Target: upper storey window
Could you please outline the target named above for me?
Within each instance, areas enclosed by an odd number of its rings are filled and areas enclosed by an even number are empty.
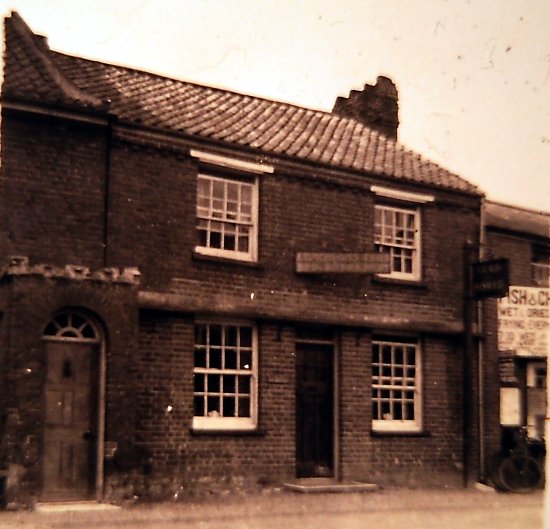
[[[420,278],[420,226],[419,213],[417,209],[402,208],[384,205],[375,205],[375,228],[374,241],[378,251],[390,253],[391,271],[389,276],[397,278],[415,280]]]
[[[372,185],[370,190],[376,195],[383,198],[375,206],[374,243],[378,251],[386,253],[390,255],[391,270],[389,274],[384,274],[385,277],[415,281],[421,280],[421,251],[422,243],[420,213],[420,204],[434,203],[434,196]]]
[[[550,248],[545,245],[533,245],[531,262],[532,276],[533,282],[536,286],[545,287],[550,286]]]
[[[196,251],[205,254],[253,262],[257,260],[257,239],[258,183],[257,179],[245,180],[215,176],[199,173],[197,189],[197,242]]]
[[[258,221],[259,199],[259,175],[274,172],[274,166],[262,159],[255,161],[235,158],[220,154],[191,149],[189,154],[198,161],[200,168],[197,185],[196,222],[197,243],[194,250],[200,254],[254,263],[258,261]]]

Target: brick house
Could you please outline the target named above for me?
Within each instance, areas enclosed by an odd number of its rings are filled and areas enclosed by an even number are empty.
[[[487,412],[499,417],[503,435],[489,435],[489,447],[494,450],[501,441],[505,442],[508,432],[519,426],[525,426],[531,438],[540,438],[544,437],[544,419],[546,415],[546,369],[550,323],[549,305],[550,301],[549,277],[550,263],[550,214],[494,202],[486,201],[484,208],[485,239],[484,244],[488,258],[509,258],[510,278],[509,295],[501,300],[489,300],[484,303],[484,322],[486,337],[487,357],[493,359],[494,380],[499,380],[500,398],[499,406],[493,406]]]
[[[392,483],[445,485],[460,482],[463,457],[463,246],[479,242],[481,194],[473,185],[397,143],[397,90],[386,77],[338,101],[332,114],[171,79],[55,52],[14,13],[5,20],[5,73],[2,91],[1,256],[4,263],[0,284],[2,314],[0,339],[2,450],[10,497],[22,502],[61,499],[144,497],[162,498],[224,488],[249,487],[312,477]]]

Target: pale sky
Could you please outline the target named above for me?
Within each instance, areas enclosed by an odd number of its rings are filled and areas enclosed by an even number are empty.
[[[6,16],[11,9],[18,11],[34,32],[47,36],[51,49],[111,63],[125,65],[175,78],[323,110],[330,111],[337,96],[375,82],[378,74],[392,78],[399,91],[400,117],[399,142],[477,185],[492,200],[550,212],[550,0],[97,0],[0,0],[1,13]]]

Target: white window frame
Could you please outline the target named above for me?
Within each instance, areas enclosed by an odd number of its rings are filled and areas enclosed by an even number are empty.
[[[207,400],[208,395],[222,399],[221,405],[223,406],[223,376],[235,376],[234,390],[226,393],[238,401],[238,386],[237,377],[245,375],[250,379],[249,397],[250,401],[250,416],[242,417],[235,416],[227,417],[209,413],[205,402],[205,415],[193,416],[192,425],[193,430],[221,430],[242,431],[253,430],[257,429],[258,413],[258,333],[256,325],[247,321],[196,320],[195,325],[195,333],[198,326],[222,326],[222,340],[220,345],[222,368],[196,366],[195,353],[198,349],[204,350],[206,354],[210,355],[210,344],[203,345],[197,344],[195,337],[193,368],[193,413],[195,413],[195,398],[203,398]],[[224,368],[226,347],[224,330],[228,327],[248,327],[251,331],[251,353],[252,365],[250,369],[240,368],[238,363],[235,368]],[[207,386],[208,382],[208,375],[220,376],[220,391],[209,391]],[[195,384],[195,375],[205,377],[203,391],[197,391]],[[243,350],[249,351],[249,348],[231,347],[238,350],[238,355]],[[238,406],[235,411],[238,413]]]
[[[422,430],[422,374],[421,349],[418,340],[406,340],[395,337],[375,339],[372,342],[372,390],[371,395],[373,411],[372,425],[373,431],[390,432],[417,432]],[[394,419],[390,416],[380,419],[375,418],[374,407],[381,409],[384,402],[389,402],[390,408],[396,405],[402,407],[407,400],[399,393],[403,391],[412,392],[414,419]],[[407,362],[407,348],[413,349],[415,358],[414,375],[409,377],[411,364]],[[394,361],[397,348],[402,348],[403,360],[401,364]],[[382,347],[391,355],[391,362],[384,362]],[[375,361],[375,347],[379,347],[378,362]],[[382,391],[390,392],[388,397],[382,397]],[[398,369],[403,369],[403,375],[399,374]],[[386,368],[385,373],[382,367]]]
[[[228,226],[239,228],[248,227],[248,251],[240,251],[236,249],[230,249],[211,247],[208,243],[204,246],[197,244],[194,251],[199,254],[250,262],[257,262],[258,252],[258,212],[259,190],[259,179],[254,177],[250,178],[241,178],[230,176],[221,176],[202,171],[197,177],[196,218],[195,233],[198,234],[200,221],[206,222],[209,226],[206,232],[208,242],[215,231],[209,228],[212,223],[219,223],[223,230]],[[241,196],[243,186],[251,188],[250,220],[246,221],[240,218],[242,212],[231,213],[236,218],[229,218],[227,191],[227,184],[235,184],[239,186],[239,198],[237,203],[239,211],[242,205]],[[224,184],[225,199],[221,209],[212,207],[214,203],[213,186],[215,182]],[[200,180],[211,182],[211,188],[209,204],[207,207],[199,204]]]
[[[411,207],[400,207],[383,203],[375,204],[375,221],[374,241],[376,249],[380,252],[389,251],[390,253],[391,272],[386,274],[377,274],[381,277],[388,277],[402,280],[417,281],[421,279],[421,217],[419,208]],[[395,219],[396,214],[409,215],[414,219],[414,230],[412,240],[412,244],[404,242],[391,241],[385,240],[383,234],[379,235],[377,227],[380,225],[382,230],[385,224],[380,224],[377,221],[379,210],[383,218],[385,212],[390,212]],[[405,272],[393,269],[394,265],[394,251],[412,251],[412,272]],[[397,230],[392,222],[393,232]]]

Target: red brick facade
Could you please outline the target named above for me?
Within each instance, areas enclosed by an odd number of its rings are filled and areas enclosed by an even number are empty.
[[[200,171],[241,176],[238,170],[206,165],[190,154],[193,149],[255,163],[266,163],[265,154],[225,142],[154,133],[117,122],[112,116],[91,115],[65,108],[63,116],[43,105],[19,105],[5,96],[2,118],[2,261],[9,262],[12,255],[27,256],[30,262],[6,268],[0,284],[2,299],[2,366],[4,462],[8,465],[11,498],[26,503],[42,497],[45,365],[42,332],[59,311],[74,310],[90,316],[100,330],[102,351],[98,421],[103,438],[95,440],[93,494],[100,498],[173,498],[200,492],[278,484],[297,476],[297,344],[300,340],[332,347],[331,474],[335,479],[422,485],[460,484],[462,459],[462,377],[463,249],[466,241],[477,243],[480,230],[480,194],[426,181],[402,181],[389,174],[360,171],[271,153],[267,161],[274,171],[252,174],[258,181],[258,260],[251,263],[205,256],[196,252],[197,178]],[[244,322],[255,329],[257,340],[257,425],[251,430],[210,431],[193,428],[195,321]],[[421,280],[395,280],[370,274],[296,274],[296,252],[373,252],[375,204],[420,209]],[[372,339],[415,339],[421,376],[416,390],[422,427],[412,432],[373,430]],[[372,185],[404,193],[392,198],[378,195]],[[84,270],[65,269],[68,264],[89,268]]]

